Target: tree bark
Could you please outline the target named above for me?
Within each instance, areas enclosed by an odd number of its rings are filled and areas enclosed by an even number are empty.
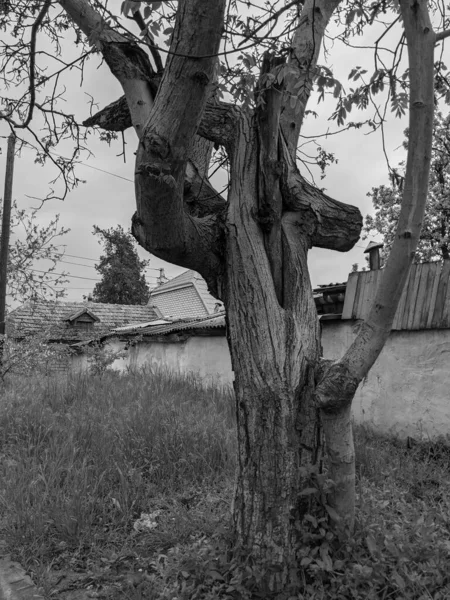
[[[294,559],[299,546],[298,527],[314,501],[314,495],[302,495],[302,491],[307,490],[318,471],[322,454],[322,439],[319,413],[314,401],[315,367],[319,357],[319,338],[318,323],[307,266],[308,241],[299,237],[296,226],[289,217],[282,219],[283,273],[283,306],[280,305],[262,230],[258,218],[258,210],[262,199],[259,183],[265,164],[259,159],[257,118],[242,115],[239,126],[239,136],[232,152],[227,232],[225,290],[229,344],[234,372],[238,431],[239,464],[233,514],[239,540],[254,556],[281,568],[271,583],[281,589],[289,577],[288,566]]]
[[[298,141],[307,105],[312,89],[318,59],[326,29],[333,13],[342,0],[305,0],[300,16],[299,22],[292,41],[292,48],[289,65],[295,69],[295,73],[289,74],[286,78],[285,84],[284,103],[280,119],[282,128],[291,157],[295,160]]]

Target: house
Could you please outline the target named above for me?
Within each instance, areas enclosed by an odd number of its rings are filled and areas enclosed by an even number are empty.
[[[174,320],[159,319],[147,324],[136,324],[118,327],[101,337],[100,341],[108,351],[116,354],[120,357],[112,364],[112,368],[121,371],[140,368],[146,365],[162,367],[179,373],[196,373],[206,384],[215,383],[220,385],[231,384],[234,379],[226,336],[225,313],[222,312],[204,317]],[[80,354],[81,361],[78,366],[81,370],[87,366],[87,358]],[[127,348],[126,357],[120,356]],[[85,342],[76,345],[81,348]]]
[[[223,309],[223,304],[212,296],[209,292],[205,281],[199,274],[192,270],[188,270],[151,291],[150,302],[153,306],[157,307],[163,316],[173,319],[179,319],[207,317]]]
[[[132,323],[148,323],[161,317],[160,311],[150,305],[124,305],[88,302],[42,301],[27,302],[9,313],[7,317],[6,330],[8,337],[19,340],[34,334],[45,332],[49,343],[61,343],[70,344],[99,337],[115,328]]]
[[[147,324],[160,318],[159,310],[149,305],[123,305],[88,302],[83,303],[59,301],[32,301],[24,304],[9,313],[6,320],[6,333],[8,338],[14,342],[28,341],[28,346],[31,339],[41,338],[42,342],[53,345],[60,344],[67,348],[84,341],[98,339],[115,328],[133,323]],[[69,366],[67,362],[54,364],[54,370],[65,370]]]

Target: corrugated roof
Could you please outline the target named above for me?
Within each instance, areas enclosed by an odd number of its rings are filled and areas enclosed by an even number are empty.
[[[153,307],[148,305],[124,305],[88,302],[83,303],[71,302],[36,301],[27,303],[10,312],[6,318],[7,334],[13,337],[22,337],[46,331],[51,340],[81,341],[102,336],[115,328],[133,323],[147,323],[160,318]],[[82,311],[83,307],[100,320],[88,326],[77,326],[66,321],[67,318],[76,313]]]
[[[158,307],[165,317],[178,318],[191,318],[207,316],[215,313],[216,304],[224,305],[214,298],[208,291],[206,282],[198,273],[192,270],[188,270],[176,277],[158,287],[151,292],[151,303]]]
[[[122,327],[111,332],[110,336],[114,336],[116,334],[121,334],[119,335],[138,333],[146,336],[163,335],[189,329],[202,329],[225,328],[225,313],[221,312],[207,317],[194,319],[183,319],[172,322],[168,322],[164,324],[151,324],[146,327],[134,327],[130,326],[125,332]]]

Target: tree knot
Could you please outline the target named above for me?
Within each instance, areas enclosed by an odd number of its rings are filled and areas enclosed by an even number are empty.
[[[321,375],[321,379],[315,391],[315,398],[317,407],[327,413],[338,413],[345,407],[351,404],[359,384],[359,380],[351,374],[347,364],[340,362],[334,362],[331,366],[325,365]]]
[[[202,71],[196,71],[192,76],[192,80],[193,78],[194,82],[198,83],[199,85],[206,86],[209,84],[209,78],[207,74]]]
[[[269,203],[263,203],[259,209],[253,211],[254,218],[259,224],[262,230],[266,233],[270,232],[274,224],[276,217],[276,213]]]

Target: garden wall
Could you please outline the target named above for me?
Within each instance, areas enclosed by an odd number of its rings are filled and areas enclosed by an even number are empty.
[[[412,331],[392,331],[385,346],[366,379],[359,386],[353,404],[353,415],[356,423],[364,423],[381,432],[414,437],[435,437],[439,435],[450,435],[450,329],[429,329]],[[324,358],[337,359],[341,357],[350,345],[355,337],[361,321],[322,321],[322,342]]]

